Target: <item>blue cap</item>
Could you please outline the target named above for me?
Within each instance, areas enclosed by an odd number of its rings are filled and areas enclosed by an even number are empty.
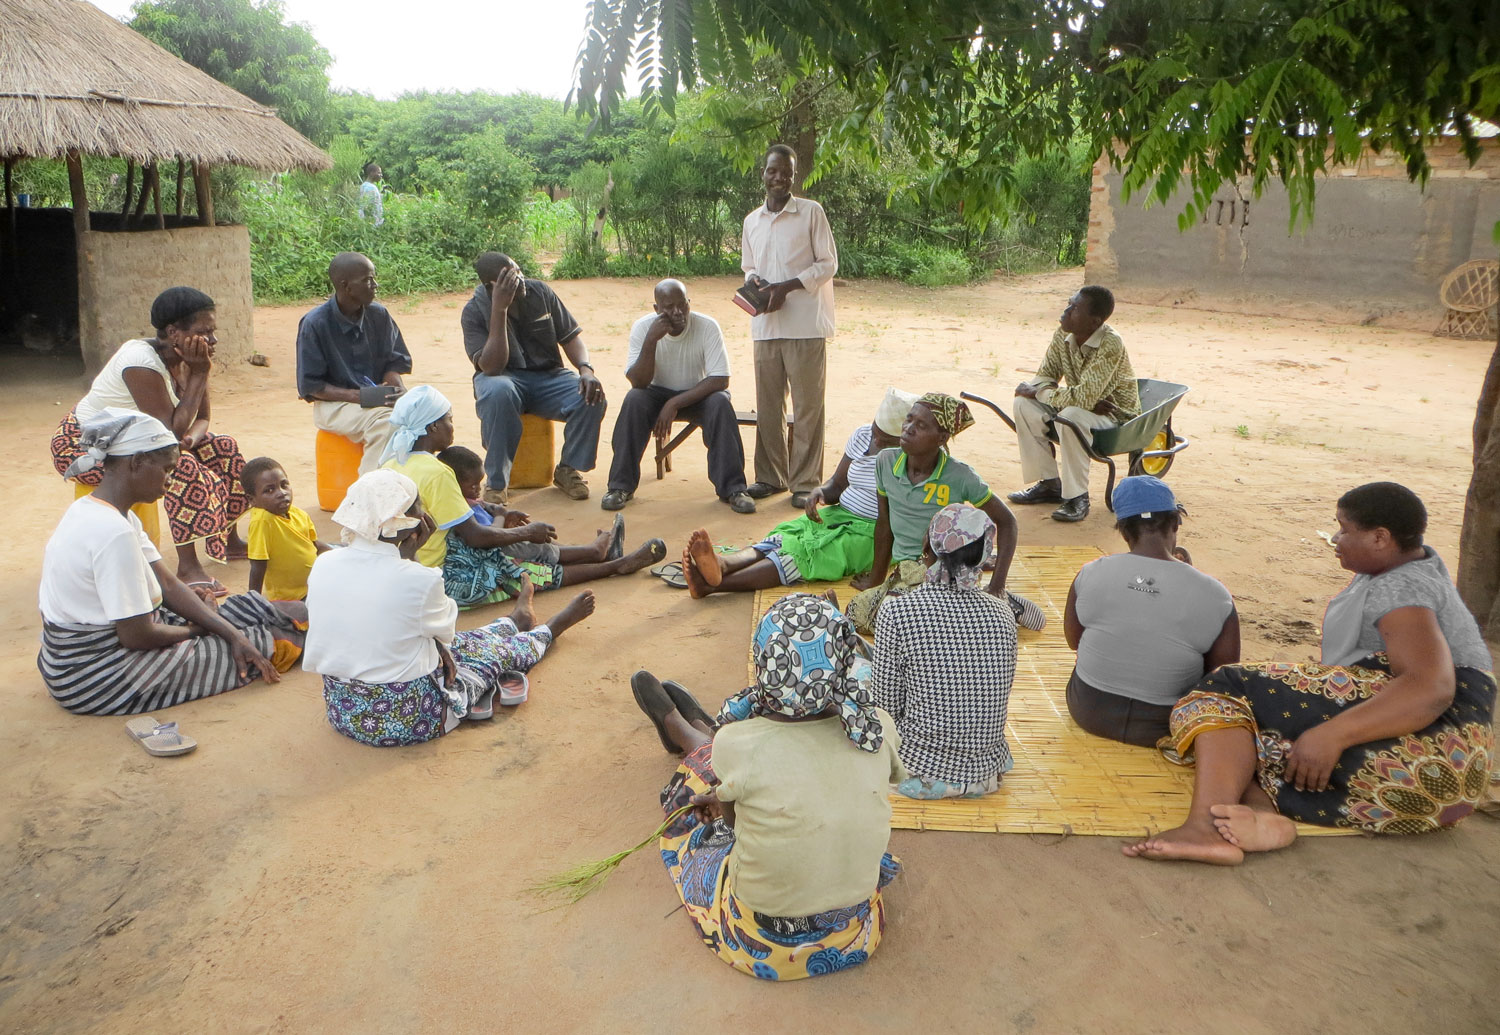
[[[1157,514],[1177,511],[1177,504],[1171,489],[1160,479],[1150,476],[1133,476],[1122,479],[1114,489],[1112,501],[1116,520],[1134,517],[1150,517]]]

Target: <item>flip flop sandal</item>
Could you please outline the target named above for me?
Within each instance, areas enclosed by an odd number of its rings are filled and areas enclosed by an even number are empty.
[[[631,688],[636,703],[651,721],[665,750],[674,754],[683,754],[683,749],[676,744],[667,733],[664,723],[665,717],[677,707],[656,678],[646,671],[639,671],[631,677]]]
[[[178,731],[178,725],[175,721],[163,724],[158,722],[151,716],[138,716],[127,721],[126,728],[132,737],[151,755],[161,757],[177,756],[192,752],[198,743],[192,738],[181,735]]]
[[[679,683],[670,680],[662,682],[662,686],[680,714],[690,722],[701,721],[712,730],[718,728],[714,718],[707,713],[689,691]]]
[[[526,701],[529,693],[529,682],[526,674],[517,670],[505,670],[500,673],[499,680],[499,688],[495,698],[502,707],[514,707]]]
[[[669,579],[674,576],[681,576],[682,572],[682,566],[680,561],[668,561],[649,568],[651,574],[660,578]]]
[[[189,582],[184,584],[190,588],[198,586],[208,586],[212,595],[215,599],[221,599],[229,595],[228,589],[216,579],[209,579],[209,580]]]
[[[662,581],[667,585],[672,588],[685,590],[689,588],[686,576],[679,569],[675,574],[665,575],[661,576]]]
[[[614,518],[611,541],[606,556],[606,560],[616,560],[624,555],[625,523],[623,515],[617,514]]]

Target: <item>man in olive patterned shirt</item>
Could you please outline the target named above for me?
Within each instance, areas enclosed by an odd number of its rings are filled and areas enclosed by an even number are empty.
[[[1008,495],[1012,504],[1061,503],[1051,517],[1064,522],[1082,521],[1090,511],[1088,491],[1090,459],[1071,429],[1061,428],[1057,449],[1061,456],[1061,471],[1046,434],[1053,417],[1060,416],[1087,430],[1116,426],[1140,413],[1139,394],[1129,358],[1119,335],[1105,322],[1114,310],[1114,297],[1106,287],[1083,286],[1068,302],[1036,377],[1017,386],[1014,403],[1023,479],[1035,482],[1028,489]]]

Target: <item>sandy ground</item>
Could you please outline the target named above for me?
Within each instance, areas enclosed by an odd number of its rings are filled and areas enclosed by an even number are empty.
[[[335,735],[325,723],[319,680],[302,673],[172,711],[201,747],[185,759],[154,760],[128,741],[120,719],[72,717],[50,702],[34,668],[41,549],[70,494],[46,462],[49,432],[81,392],[77,378],[6,358],[5,485],[15,493],[0,645],[10,690],[0,773],[0,834],[6,847],[0,908],[0,1030],[19,1032],[635,1032],[702,1024],[780,1030],[1075,1032],[1497,1031],[1495,928],[1500,825],[1482,816],[1453,831],[1413,839],[1316,839],[1234,870],[1126,861],[1114,839],[894,832],[907,872],[888,893],[891,926],[872,964],[831,978],[771,988],[730,971],[700,947],[652,853],[630,858],[605,888],[574,907],[548,912],[522,889],[546,874],[634,843],[660,819],[656,794],[674,766],[631,701],[627,676],[641,666],[678,678],[714,702],[743,685],[750,598],[694,602],[645,575],[598,584],[599,612],[546,658],[521,709],[422,747],[378,752]],[[1453,565],[1470,457],[1469,425],[1489,346],[1399,331],[1125,305],[1115,315],[1138,372],[1192,385],[1176,425],[1193,443],[1168,476],[1192,514],[1183,537],[1198,563],[1233,589],[1244,620],[1246,658],[1300,658],[1314,651],[1322,604],[1345,580],[1316,530],[1333,528],[1333,499],[1359,482],[1394,477],[1417,489],[1432,510],[1429,540]],[[889,385],[1007,396],[1037,362],[1080,272],[936,291],[864,283],[839,289],[840,334],[829,356],[829,458]],[[336,530],[315,508],[310,411],[294,397],[291,342],[302,306],[257,311],[257,343],[272,365],[221,370],[213,387],[216,426],[239,437],[246,454],[279,457],[326,538]],[[675,547],[695,525],[742,544],[791,514],[784,495],[741,518],[713,499],[696,439],[664,482],[646,481],[627,513],[631,542],[661,534]],[[392,303],[416,358],[416,380],[437,384],[455,401],[459,440],[479,445],[453,296]],[[616,281],[561,284],[614,400],[622,397],[626,330],[648,301],[649,284]],[[1118,548],[1095,467],[1093,516],[1064,527],[1036,507],[1019,513],[1023,542]],[[984,412],[956,449],[1002,492],[1020,481],[1013,436]],[[698,304],[727,327],[741,405],[751,405],[748,329],[724,280],[693,284]],[[538,490],[522,502],[577,543],[601,524],[602,469],[588,504]],[[220,573],[233,588],[245,586],[243,562]]]

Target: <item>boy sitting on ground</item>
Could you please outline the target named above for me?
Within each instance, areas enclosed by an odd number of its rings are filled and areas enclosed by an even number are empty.
[[[257,457],[247,462],[241,472],[241,483],[251,503],[247,536],[250,565],[249,590],[261,593],[270,600],[300,601],[306,599],[308,574],[316,557],[332,547],[320,541],[309,515],[292,503],[293,493],[287,476],[279,463],[268,457]]]

